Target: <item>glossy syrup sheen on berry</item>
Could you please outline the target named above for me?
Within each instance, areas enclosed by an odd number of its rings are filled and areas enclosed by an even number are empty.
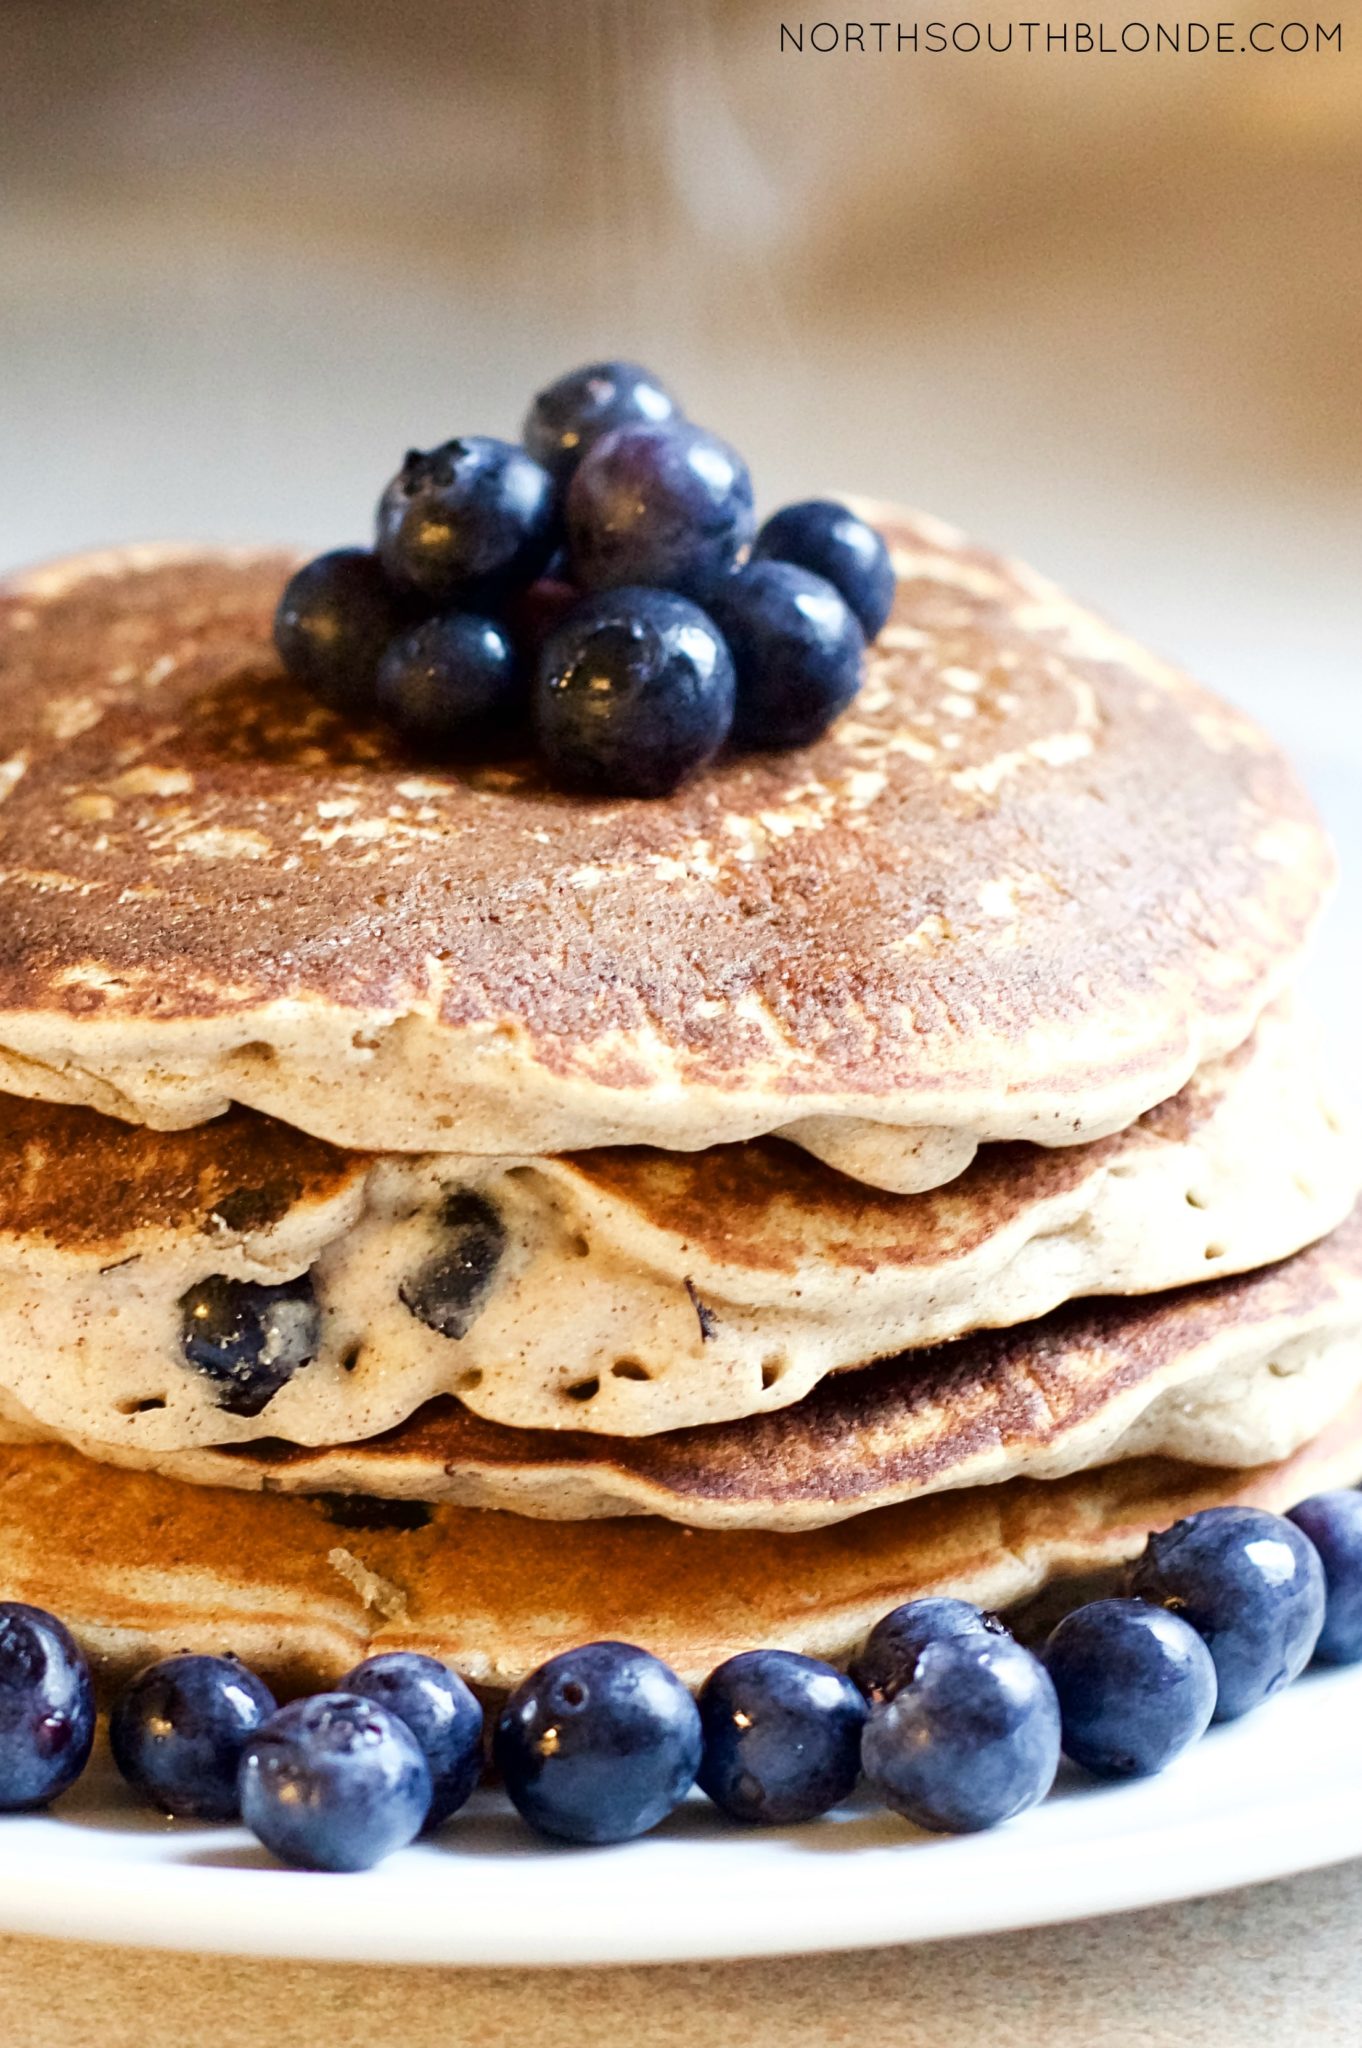
[[[620,586],[655,586],[704,602],[737,564],[755,531],[752,481],[739,454],[716,436],[682,421],[616,428],[594,443],[576,470],[567,495],[566,516],[572,579],[584,590],[597,591]]]
[[[839,592],[857,618],[867,639],[872,641],[886,623],[893,606],[896,580],[892,558],[882,536],[846,506],[835,500],[809,500],[783,507],[764,523],[754,543],[753,556],[795,564],[828,580]]]
[[[621,359],[586,364],[560,377],[537,394],[526,417],[521,435],[528,451],[553,474],[560,486],[566,483],[589,447],[607,431],[626,424],[656,424],[680,416],[680,408],[659,379],[641,364]]]
[[[376,552],[393,585],[419,592],[433,602],[483,602],[527,585],[540,574],[557,544],[558,522],[552,479],[523,449],[490,436],[464,435],[427,452],[412,450],[384,492],[378,508]]]

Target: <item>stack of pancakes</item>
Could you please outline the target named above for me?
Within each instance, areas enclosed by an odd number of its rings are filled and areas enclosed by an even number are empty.
[[[428,1649],[493,1693],[574,1640],[639,1639],[693,1678],[736,1649],[769,1642],[840,1658],[888,1606],[932,1590],[1001,1605],[1138,1551],[1148,1529],[1216,1499],[1290,1500],[1362,1476],[1362,1227],[1358,1157],[1322,1086],[1292,983],[1330,884],[1330,852],[1290,768],[1257,729],[1038,579],[931,521],[875,507],[899,571],[899,597],[852,710],[807,751],[730,759],[664,802],[593,802],[554,794],[526,762],[434,769],[324,709],[281,676],[269,639],[286,557],[152,548],[84,557],[17,579],[0,600],[0,1593],[53,1607],[113,1672],[174,1647],[235,1648],[282,1685],[317,1683],[379,1646]],[[285,1299],[242,1372],[204,1371],[193,1318]]]

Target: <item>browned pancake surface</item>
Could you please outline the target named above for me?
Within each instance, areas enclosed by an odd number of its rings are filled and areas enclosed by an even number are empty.
[[[1309,1494],[1362,1476],[1362,1402],[1357,1404],[1284,1463],[1246,1471],[1211,1471],[1151,1458],[1049,1484],[1019,1481],[883,1510],[828,1529],[796,1534],[693,1532],[652,1520],[560,1526],[443,1506],[413,1517],[420,1526],[394,1527],[376,1503],[367,1528],[352,1504],[227,1493],[91,1464],[69,1449],[0,1445],[0,1596],[46,1606],[66,1619],[111,1684],[148,1659],[184,1648],[238,1652],[286,1690],[334,1682],[366,1653],[409,1647],[445,1658],[484,1691],[502,1692],[550,1654],[604,1635],[642,1641],[696,1684],[714,1664],[741,1649],[769,1643],[836,1658],[851,1654],[878,1616],[903,1599],[945,1592],[1000,1606],[1026,1597],[1052,1578],[1094,1570],[1138,1553],[1148,1531],[1216,1502],[1246,1499],[1280,1511]]]
[[[887,1091],[1011,1089],[1044,1097],[1175,1063],[1203,1026],[1242,1036],[1292,960],[1318,908],[1330,865],[1306,800],[1286,763],[1243,718],[1057,600],[1027,573],[895,514],[888,539],[917,552],[860,701],[823,741],[799,753],[728,760],[666,802],[587,802],[554,794],[531,763],[449,772],[411,761],[380,731],[348,727],[280,675],[269,624],[289,564],[283,555],[129,560],[45,587],[41,577],[0,595],[0,1013],[166,1025],[242,1015],[282,997],[373,1020],[432,1010],[446,1030],[505,1029],[539,1071],[630,1092],[668,1079],[873,1101]]]
[[[266,1230],[297,1208],[339,1193],[367,1162],[253,1112],[236,1109],[209,1125],[171,1133],[130,1128],[92,1110],[0,1095],[0,1238],[40,1241],[72,1254],[99,1248],[113,1255],[143,1233],[234,1235]]]

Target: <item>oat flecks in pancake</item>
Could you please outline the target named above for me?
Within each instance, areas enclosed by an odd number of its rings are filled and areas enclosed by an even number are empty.
[[[951,1140],[930,1172],[955,1172],[975,1139],[1031,1137],[1055,1144],[1119,1127],[1242,1039],[1292,971],[1329,879],[1328,850],[1291,770],[1253,726],[1023,571],[928,521],[880,509],[902,576],[897,607],[856,705],[813,749],[727,762],[666,802],[590,803],[553,794],[524,763],[450,774],[403,759],[379,732],[347,728],[279,676],[268,628],[288,558],[132,551],[38,571],[0,595],[0,704],[6,737],[0,840],[0,1086],[85,1101],[132,1119],[182,1125],[242,1099],[337,1141],[372,1148],[547,1152],[622,1140],[686,1149],[814,1119],[819,1131],[857,1118]]]
[[[1362,1478],[1362,1405],[1355,1404],[1289,1460],[1257,1469],[1216,1471],[1150,1458],[1049,1484],[1019,1481],[881,1510],[829,1529],[794,1535],[686,1531],[660,1521],[596,1522],[575,1529],[441,1506],[422,1528],[339,1535],[325,1504],[294,1498],[226,1494],[92,1464],[68,1449],[0,1445],[0,1595],[56,1610],[91,1654],[107,1691],[149,1659],[184,1649],[238,1653],[284,1691],[333,1683],[365,1654],[406,1647],[444,1658],[487,1695],[502,1694],[547,1657],[581,1641],[612,1635],[644,1643],[694,1684],[735,1651],[768,1644],[841,1661],[854,1652],[879,1616],[904,1599],[945,1592],[999,1608],[1025,1599],[1051,1579],[1094,1571],[1138,1553],[1149,1531],[1205,1506],[1240,1499],[1281,1511],[1313,1492]]]

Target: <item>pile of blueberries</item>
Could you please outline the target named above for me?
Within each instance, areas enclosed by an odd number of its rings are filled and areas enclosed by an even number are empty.
[[[524,422],[522,446],[487,436],[461,436],[427,452],[411,451],[379,500],[375,549],[336,549],[306,564],[287,584],[275,618],[275,643],[288,672],[334,709],[355,718],[381,716],[421,758],[464,759],[522,751],[531,740],[557,786],[586,794],[654,797],[669,794],[731,742],[742,749],[788,749],[813,742],[857,693],[867,644],[881,630],[893,602],[895,575],[883,539],[842,504],[820,499],[784,507],[757,532],[749,469],[729,444],[685,419],[672,395],[640,364],[612,360],[575,369],[537,395]]]
[[[1212,1507],[1155,1536],[1128,1572],[1125,1596],[1101,1599],[1067,1613],[1035,1655],[995,1617],[954,1598],[917,1599],[879,1622],[848,1674],[801,1655],[766,1648],[734,1656],[712,1673],[695,1700],[673,1671],[641,1648],[599,1641],[552,1658],[511,1694],[492,1731],[492,1759],[519,1814],[543,1836],[584,1845],[626,1840],[653,1828],[698,1785],[724,1814],[741,1822],[791,1825],[813,1820],[848,1798],[863,1775],[884,1804],[926,1830],[957,1833],[989,1828],[1038,1803],[1053,1785],[1061,1754],[1100,1779],[1131,1779],[1161,1771],[1212,1722],[1239,1718],[1296,1678],[1307,1664],[1362,1661],[1362,1491],[1317,1494],[1284,1518],[1253,1507]],[[398,1651],[365,1661],[336,1690],[278,1708],[266,1687],[235,1658],[185,1654],[151,1665],[124,1692],[111,1713],[111,1750],[125,1779],[169,1815],[244,1822],[281,1861],[308,1869],[359,1870],[442,1824],[468,1800],[484,1766],[483,1711],[463,1680],[432,1658]],[[66,1628],[37,1608],[0,1605],[0,1811],[43,1806],[78,1778],[92,1750],[95,1716],[89,1668]]]

